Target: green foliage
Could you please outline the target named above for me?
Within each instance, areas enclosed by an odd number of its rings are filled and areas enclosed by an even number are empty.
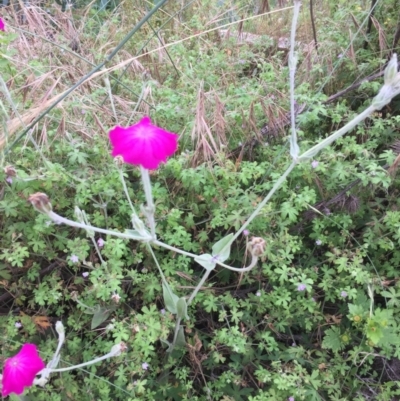
[[[44,138],[33,135],[39,145],[18,143],[4,159],[4,167],[11,163],[17,172],[11,183],[3,169],[0,173],[1,248],[0,281],[5,290],[1,296],[10,315],[1,317],[0,330],[5,357],[13,354],[24,341],[37,342],[44,359],[49,361],[57,345],[54,333],[38,317],[63,320],[68,337],[61,356],[61,365],[78,364],[108,352],[114,343],[124,341],[129,349],[117,358],[71,373],[54,376],[44,389],[28,389],[30,399],[125,400],[286,400],[361,399],[372,382],[376,400],[390,400],[400,395],[395,382],[376,369],[377,354],[388,361],[400,357],[400,294],[398,277],[400,232],[399,177],[386,172],[398,154],[391,147],[398,132],[399,108],[395,105],[374,116],[316,156],[317,166],[309,162],[300,163],[249,227],[250,235],[266,240],[263,258],[252,271],[240,275],[217,265],[222,261],[236,267],[246,266],[251,258],[246,247],[250,238],[242,234],[231,244],[233,236],[280,177],[290,161],[286,137],[266,137],[249,152],[233,153],[265,124],[279,124],[288,107],[288,70],[282,53],[273,50],[273,32],[266,33],[252,46],[238,46],[236,37],[217,41],[211,31],[200,38],[176,43],[157,59],[153,54],[140,58],[142,72],[124,76],[112,90],[118,117],[107,115],[106,91],[101,82],[92,80],[82,98],[70,96],[39,125]],[[378,81],[366,82],[350,95],[327,103],[328,97],[381,67],[386,55],[379,56],[377,32],[368,33],[369,48],[363,48],[364,35],[356,35],[349,51],[348,26],[368,16],[362,2],[337,1],[318,7],[319,59],[311,60],[301,53],[295,100],[308,107],[298,116],[300,147],[305,150],[360,113],[379,87]],[[181,134],[179,153],[151,175],[158,237],[165,243],[199,255],[195,260],[159,247],[152,247],[165,279],[161,278],[156,262],[144,243],[103,235],[104,246],[97,246],[100,235],[56,223],[32,210],[26,199],[34,192],[46,192],[58,214],[74,220],[75,205],[85,212],[91,225],[142,237],[131,228],[132,212],[103,133],[116,123],[126,124],[133,110],[150,112],[156,123]],[[206,1],[179,11],[177,1],[166,9],[185,25],[175,28],[166,13],[155,16],[154,26],[161,29],[166,44],[206,29],[216,14],[227,21],[254,10],[258,2]],[[16,35],[1,36],[1,70],[21,115],[31,108],[35,98],[24,99],[24,83],[42,76],[55,67],[39,56],[17,66]],[[128,9],[125,1],[118,10],[91,10],[82,28],[82,42],[95,43],[94,59],[102,60],[109,53],[108,29],[117,42],[145,8]],[[123,173],[133,205],[144,221],[140,206],[144,201],[138,168],[126,166]],[[161,43],[147,26],[126,47],[129,57],[143,46],[156,49]],[[388,31],[394,31],[396,8],[389,2],[379,5],[376,14]],[[191,303],[188,298],[207,270],[208,277]],[[72,64],[55,52],[53,62],[72,69]],[[200,144],[205,141],[213,151],[206,157]],[[210,131],[202,132],[198,122],[202,118]],[[328,80],[323,92],[318,88]]]

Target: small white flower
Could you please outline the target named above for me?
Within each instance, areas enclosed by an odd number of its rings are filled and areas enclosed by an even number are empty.
[[[83,272],[82,275],[85,279],[86,278],[89,276],[89,272]]]
[[[80,262],[79,261],[79,257],[76,255],[74,254],[70,256],[70,258],[71,262],[76,263]]]
[[[112,323],[111,323],[107,325],[105,329],[106,332],[112,331],[115,327]]]
[[[16,322],[15,325],[15,327],[19,329],[20,327],[21,329],[22,325],[20,322]]]

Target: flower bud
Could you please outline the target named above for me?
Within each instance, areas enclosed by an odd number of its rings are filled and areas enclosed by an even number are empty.
[[[29,196],[28,200],[36,210],[42,213],[46,214],[52,211],[52,207],[48,197],[46,194],[42,193],[36,193]]]
[[[115,345],[111,348],[110,354],[112,354],[112,356],[117,356],[121,355],[121,353],[127,350],[127,347],[125,343],[123,342],[120,343]]]
[[[252,255],[257,257],[262,255],[265,251],[265,249],[266,243],[264,239],[260,237],[252,237],[248,244],[248,248]]]
[[[122,156],[118,155],[114,158],[114,161],[117,167],[120,168],[124,165],[124,160]]]
[[[70,294],[71,299],[75,301],[79,300],[78,299],[78,292],[76,291],[72,291]]]
[[[384,84],[377,95],[373,98],[372,105],[376,110],[381,110],[383,107],[391,102],[392,98],[400,94],[400,74],[397,70],[397,55],[393,53],[393,55],[385,70],[384,77]]]
[[[65,330],[62,322],[61,321],[57,321],[55,327],[56,330],[59,335],[63,335],[65,334]]]
[[[397,55],[398,54],[394,53],[385,70],[384,75],[384,84],[387,85],[395,84],[396,82],[397,68]]]
[[[115,295],[114,293],[111,297],[112,301],[118,304],[121,298],[120,295],[115,293]]]
[[[16,171],[14,167],[10,165],[9,165],[4,168],[4,171],[8,178],[9,177],[15,177],[16,175]]]

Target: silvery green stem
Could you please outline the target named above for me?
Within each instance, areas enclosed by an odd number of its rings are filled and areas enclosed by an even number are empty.
[[[205,273],[200,281],[196,287],[193,292],[190,296],[187,302],[187,305],[191,305],[190,304],[193,300],[205,282],[211,272],[211,270],[206,270]]]
[[[90,230],[108,235],[112,235],[117,237],[136,240],[143,240],[146,238],[136,236],[128,233],[123,233],[111,230],[104,229],[93,226],[80,223],[70,220],[59,215],[52,211],[46,213],[48,217],[54,221],[54,222],[59,223],[66,224],[73,227],[81,228],[86,230]],[[146,239],[150,241],[150,238]]]
[[[170,354],[173,350],[174,349],[178,334],[179,333],[180,325],[182,319],[180,318],[178,318],[175,325],[174,335],[172,343],[172,347],[170,351],[169,350]]]
[[[64,327],[61,321],[57,321],[56,324],[56,330],[59,336],[58,339],[58,345],[55,353],[52,359],[52,360],[48,366],[50,368],[53,366],[57,366],[60,351],[63,344],[65,340],[65,332]]]
[[[339,130],[305,152],[299,156],[299,161],[306,160],[312,158],[320,151],[326,147],[351,130],[366,118],[372,114],[377,109],[372,105],[365,110],[360,114],[358,115]]]
[[[149,174],[149,170],[146,169],[140,166],[141,176],[146,198],[147,205],[145,209],[146,211],[146,215],[150,229],[151,235],[153,239],[156,239],[155,224],[154,216],[155,208],[153,201],[151,185]]]
[[[168,289],[170,288],[168,284],[161,268],[156,257],[152,248],[149,244],[146,244],[148,249],[152,255],[153,258],[155,262],[161,276],[162,280],[167,288]]]
[[[132,212],[134,216],[137,216],[137,214],[134,207],[128,192],[127,186],[124,177],[123,172],[121,168],[118,168],[120,179],[122,183],[125,195],[131,208]]]
[[[185,251],[170,245],[164,243],[158,240],[156,240],[152,241],[152,244],[155,245],[162,247],[169,250],[173,252],[179,253],[185,256],[187,256],[193,258],[197,258],[198,256],[198,255]]]
[[[187,256],[196,259],[199,255],[187,252],[173,246],[164,243],[158,240],[155,241],[152,241],[152,244],[155,245],[162,247],[169,250],[173,252],[179,253],[185,256]],[[240,272],[246,272],[251,270],[256,264],[258,260],[257,258],[256,258],[251,261],[250,265],[243,268],[236,268],[225,264],[216,260],[216,262],[219,266],[224,267],[230,270]]]
[[[51,369],[50,368],[49,373],[62,372],[68,371],[81,368],[87,366],[94,364],[101,361],[112,357],[116,355],[115,354],[111,352],[110,353],[94,359],[90,361],[76,365],[63,368],[55,369]]]
[[[250,265],[247,266],[242,268],[236,268],[217,261],[216,263],[220,266],[221,266],[229,270],[244,273],[242,272],[247,272],[253,269],[256,265],[258,261],[258,257],[253,255],[252,258]]]
[[[295,0],[294,5],[292,23],[290,44],[289,61],[290,88],[290,96],[291,118],[291,132],[292,130],[290,141],[290,154],[295,161],[299,154],[299,147],[297,141],[297,134],[295,124],[295,102],[294,95],[295,79],[295,75],[297,60],[297,55],[294,51],[295,45],[295,37],[298,17],[301,5],[300,1]]]
[[[286,178],[294,168],[298,161],[294,160],[287,169],[282,175],[276,182],[265,198],[261,201],[257,207],[247,220],[234,235],[230,241],[229,245],[233,243],[236,238],[243,232],[251,222],[261,211],[264,206],[265,206],[272,196],[280,187],[286,179]]]

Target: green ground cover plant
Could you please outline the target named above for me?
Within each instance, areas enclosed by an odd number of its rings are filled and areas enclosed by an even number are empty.
[[[3,361],[16,354],[23,344],[35,343],[44,362],[56,361],[55,350],[62,344],[57,368],[64,369],[108,354],[115,344],[126,344],[112,358],[73,370],[52,373],[44,387],[31,386],[23,396],[31,400],[301,400],[396,400],[399,396],[399,227],[398,183],[399,143],[398,64],[391,54],[396,53],[398,18],[395,2],[345,2],[314,4],[315,37],[305,3],[298,16],[295,48],[279,46],[279,37],[290,37],[294,11],[291,3],[210,1],[157,4],[121,2],[109,9],[87,6],[62,12],[55,6],[50,13],[38,5],[25,10],[26,22],[22,25],[13,9],[1,9],[7,31],[1,33],[1,69],[2,157],[1,184],[0,326]],[[156,125],[179,134],[179,149],[166,164],[150,172],[156,232],[147,224],[153,211],[142,185],[143,173],[137,166],[117,165],[110,155],[109,131],[116,125],[131,126],[149,114]],[[79,225],[58,224],[62,221],[42,208],[39,214],[28,201],[36,193],[46,193],[56,214]],[[256,258],[256,265],[246,271],[231,271],[220,263],[242,269]],[[109,232],[122,233],[126,231],[140,241],[114,236]],[[252,33],[254,43],[244,42],[243,32]],[[269,193],[254,219],[249,218]],[[354,85],[354,89],[336,97],[337,93]],[[132,217],[132,206],[143,225]],[[345,128],[361,115],[357,125]],[[226,37],[219,31],[230,28]]]

